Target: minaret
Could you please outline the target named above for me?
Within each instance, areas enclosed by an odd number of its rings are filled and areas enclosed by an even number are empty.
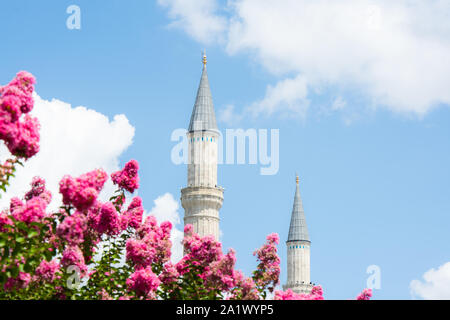
[[[223,188],[217,186],[218,139],[220,134],[217,127],[213,103],[208,78],[206,66],[207,62],[205,53],[203,56],[203,70],[187,134],[189,146],[187,187],[181,190],[181,199],[182,205],[185,210],[184,223],[193,225],[194,231],[201,236],[212,235],[219,241],[219,211],[222,206],[223,200]]]
[[[297,293],[310,293],[313,286],[310,279],[310,249],[311,243],[309,237],[306,221],[299,188],[299,179],[297,175],[296,180],[296,189],[293,208],[290,225],[288,239],[286,243],[287,247],[287,267],[288,271],[286,284],[283,288],[284,290],[291,289]]]

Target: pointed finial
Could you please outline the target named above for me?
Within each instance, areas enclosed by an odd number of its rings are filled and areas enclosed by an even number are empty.
[[[203,54],[202,61],[204,66],[206,66],[207,62],[207,59],[205,50],[204,49]]]
[[[296,175],[296,183],[298,186],[299,182],[299,177],[297,173]]]

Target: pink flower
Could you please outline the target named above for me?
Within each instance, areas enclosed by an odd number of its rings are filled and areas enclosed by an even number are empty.
[[[171,262],[167,262],[163,267],[163,270],[159,276],[159,278],[163,284],[168,285],[175,284],[179,275],[179,274],[175,267]]]
[[[11,95],[4,96],[0,101],[0,108],[2,116],[4,122],[9,123],[18,121],[22,113],[20,107],[21,102],[19,97],[17,95],[9,94]]]
[[[79,268],[80,273],[80,277],[84,275],[87,271],[87,268],[83,254],[81,250],[78,246],[70,246],[65,249],[62,255],[61,261],[61,265],[66,268],[70,267],[71,266],[75,266]]]
[[[259,293],[254,282],[252,278],[246,277],[239,271],[235,271],[235,279],[236,287],[233,291],[232,295],[228,298],[231,300],[260,300]]]
[[[311,295],[317,296],[321,296],[322,298],[323,294],[323,290],[321,286],[315,286],[312,288]]]
[[[266,239],[269,244],[279,244],[279,235],[275,233],[271,233],[273,234],[269,234]]]
[[[146,267],[150,265],[154,261],[156,254],[156,250],[153,246],[148,246],[143,240],[129,239],[126,244],[126,256],[127,260],[132,262],[138,267]]]
[[[152,272],[151,266],[146,268],[140,269],[134,272],[126,282],[129,289],[135,292],[137,296],[146,297],[152,297],[159,286],[161,282],[156,275]]]
[[[11,219],[9,217],[6,212],[0,212],[0,232],[7,232],[8,229],[4,226],[10,225],[10,227],[13,223]]]
[[[274,301],[275,300],[324,300],[323,295],[323,291],[321,287],[319,286],[314,286],[310,294],[299,294],[295,293],[290,289],[284,292],[282,291],[275,291]]]
[[[56,279],[56,275],[59,270],[59,263],[57,260],[53,260],[49,262],[45,260],[43,260],[36,270],[35,273],[36,277],[40,280],[51,283]]]
[[[105,171],[98,169],[82,175],[77,178],[73,178],[67,175],[63,177],[60,183],[60,192],[63,196],[63,203],[67,205],[73,205],[77,209],[81,211],[86,210],[94,204],[108,177]]]
[[[372,296],[372,290],[370,289],[365,289],[357,296],[356,300],[370,300],[370,299]]]
[[[227,291],[234,287],[236,283],[235,278],[235,272],[234,268],[236,262],[235,251],[231,249],[227,254],[219,257],[217,261],[212,262],[208,267],[206,265],[205,272],[199,276],[204,280],[206,288],[212,290]]]
[[[72,215],[67,217],[59,224],[57,228],[56,233],[58,237],[64,240],[71,246],[75,246],[80,244],[84,242],[84,235],[87,230],[87,217],[83,214],[78,211]]]
[[[10,291],[16,289],[26,289],[31,281],[31,275],[28,273],[23,272],[19,272],[19,275],[15,278],[8,278],[5,284],[4,283],[4,287],[6,291]]]
[[[19,100],[18,105],[22,113],[27,113],[31,111],[33,107],[33,103],[32,94],[34,90],[35,79],[33,75],[24,71],[20,71],[16,76],[7,86],[0,88],[0,94],[2,98],[6,98],[11,96],[15,97]]]
[[[97,292],[98,297],[99,295],[100,300],[113,300],[107,291],[103,288],[101,291]]]
[[[21,121],[21,116],[31,111],[33,107],[34,103],[32,96],[35,80],[31,74],[22,71],[18,73],[14,79],[6,86],[0,88],[0,139],[4,140],[6,145],[11,153],[16,156],[27,159],[35,155],[39,150],[39,124],[38,120],[27,115],[24,117],[24,121]]]
[[[105,202],[107,203],[97,205],[96,208],[92,208],[89,212],[89,223],[93,229],[99,233],[99,234],[116,235],[120,233],[120,221],[119,216],[113,204],[109,202]]]
[[[15,219],[26,223],[41,222],[46,215],[45,208],[46,210],[47,205],[46,201],[41,198],[37,197],[29,200],[24,204],[20,202],[17,198],[12,198],[10,207],[12,215]]]
[[[136,160],[130,160],[125,166],[123,170],[113,173],[111,176],[113,183],[117,185],[121,188],[126,190],[132,193],[139,188],[139,178],[138,173],[139,165]]]
[[[26,193],[25,196],[25,200],[29,200],[35,197],[41,197],[48,205],[51,201],[52,197],[50,191],[46,190],[46,185],[45,180],[39,177],[34,177],[31,183],[31,190]]]
[[[171,255],[171,248],[172,244],[170,240],[170,234],[171,226],[170,222],[163,222],[159,228],[155,216],[148,216],[144,224],[141,225],[137,230],[137,236],[146,243],[149,248],[152,248],[156,251],[154,259],[154,263],[163,264],[169,260]]]
[[[40,136],[39,132],[40,126],[39,121],[35,118],[26,115],[24,121],[25,122],[21,122],[17,121],[10,124],[7,128],[8,132],[6,133],[5,140],[7,146],[9,150],[12,154],[26,159],[30,158],[39,152],[39,144]]]
[[[124,222],[122,224],[122,229],[126,229],[129,226],[136,229],[141,225],[144,211],[144,209],[142,205],[142,198],[138,197],[133,198],[133,199],[121,218],[122,218]]]
[[[219,242],[215,241],[214,237],[210,236],[201,237],[197,234],[192,232],[192,225],[185,225],[185,236],[183,243],[186,255],[176,264],[177,271],[182,275],[191,271],[192,267],[201,267],[206,268],[212,263],[219,260],[222,256],[222,248]]]
[[[279,281],[279,276],[281,271],[280,266],[280,259],[277,254],[276,244],[278,244],[279,238],[277,234],[272,234],[267,237],[267,242],[261,248],[254,252],[260,262],[254,274],[254,278],[255,282],[261,289],[265,289],[267,287],[270,292],[278,285]]]

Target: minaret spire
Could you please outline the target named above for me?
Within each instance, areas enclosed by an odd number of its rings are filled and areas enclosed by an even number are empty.
[[[313,286],[310,281],[310,248],[311,244],[307,227],[302,201],[300,194],[299,179],[298,175],[296,175],[296,188],[288,237],[286,244],[287,248],[287,256],[288,268],[287,282],[283,289],[291,289],[295,292],[300,293],[310,293]]]
[[[188,129],[187,136],[189,145],[188,160],[188,172],[187,187],[181,190],[181,199],[182,205],[185,210],[184,220],[185,224],[191,224],[195,232],[202,236],[213,235],[216,240],[219,240],[219,211],[222,206],[223,200],[223,188],[219,187],[217,179],[218,149],[218,145],[220,134],[217,127],[212,97],[206,67],[207,61],[205,52],[203,54],[202,60],[203,68],[199,86]]]
[[[212,96],[209,83],[208,76],[206,68],[207,60],[206,55],[207,54],[203,53],[203,67],[202,74],[199,86],[197,93],[196,99],[192,113],[190,122],[188,130],[190,132],[201,130],[211,130],[218,131],[215,114]]]
[[[309,236],[308,230],[307,228],[305,215],[301,198],[299,184],[299,178],[296,174],[296,189],[293,208],[291,218],[289,233],[288,237],[288,241],[310,241]]]

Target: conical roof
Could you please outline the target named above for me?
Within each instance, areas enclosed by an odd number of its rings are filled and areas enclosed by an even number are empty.
[[[204,62],[202,74],[200,82],[195,103],[190,121],[188,132],[194,131],[211,130],[218,130],[216,120],[213,102],[206,68],[206,57],[204,57]]]
[[[297,181],[294,202],[291,219],[289,233],[287,241],[310,241],[306,221],[305,215],[300,194],[298,176]]]

